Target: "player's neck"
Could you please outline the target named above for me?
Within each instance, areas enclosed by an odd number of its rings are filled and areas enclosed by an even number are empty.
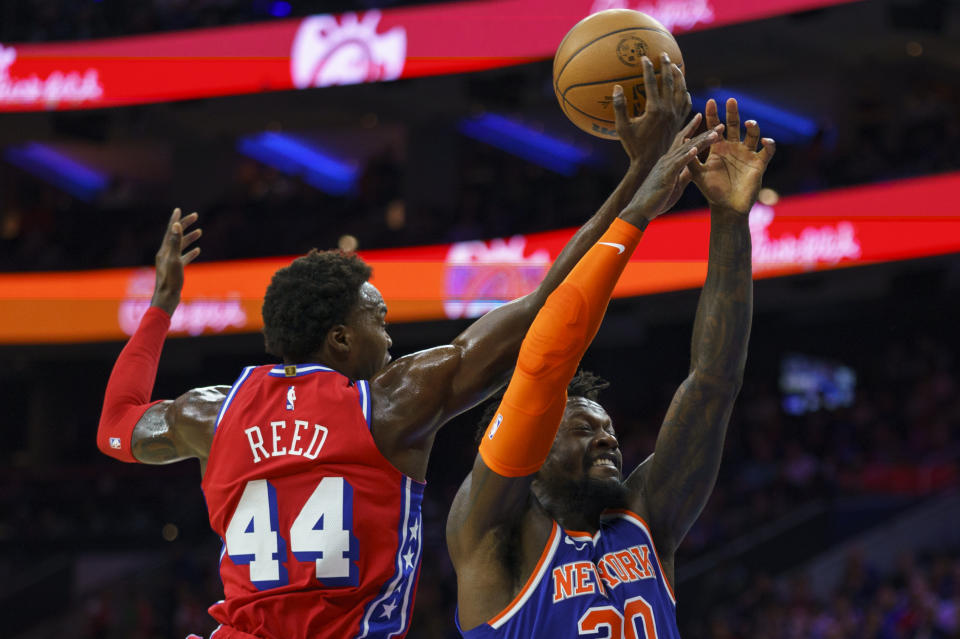
[[[552,496],[545,494],[539,494],[536,500],[546,515],[557,522],[560,526],[566,530],[585,532],[593,534],[600,528],[600,516],[605,508],[596,504],[572,503],[567,496]]]
[[[329,356],[330,355],[322,350],[307,358],[305,361],[295,361],[285,357],[283,359],[284,366],[303,365],[310,364],[323,366],[334,370],[351,379],[356,379],[349,367],[347,362],[341,361],[337,358]]]
[[[626,492],[622,483],[609,481],[601,482],[582,479],[578,480],[555,480],[547,482],[535,481],[531,488],[536,499],[547,514],[566,529],[594,533],[599,529],[601,513],[610,508],[622,508],[626,506]]]

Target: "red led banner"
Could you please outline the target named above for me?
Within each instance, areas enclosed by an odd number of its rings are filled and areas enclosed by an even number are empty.
[[[786,198],[773,206],[755,205],[750,218],[755,278],[760,278],[960,252],[960,172],[951,174]],[[389,321],[400,322],[474,316],[533,289],[574,231],[568,229],[526,236],[443,245],[360,252],[374,269],[373,283],[381,290],[389,306]],[[0,275],[0,343],[74,342],[122,339],[134,329],[148,306],[153,284],[152,268],[97,271]],[[260,303],[272,273],[293,258],[191,264],[187,270],[183,301],[174,318],[172,334],[191,335],[258,331],[261,327]],[[622,297],[699,287],[705,278],[710,214],[699,211],[665,216],[651,224],[613,294]]]
[[[310,17],[246,25],[81,42],[0,45],[0,111],[25,111],[106,107],[237,94],[349,84],[482,70],[550,58],[565,33],[579,20],[599,10],[618,7],[637,9],[653,15],[675,33],[697,30],[846,2],[850,0],[548,0],[488,0]]]

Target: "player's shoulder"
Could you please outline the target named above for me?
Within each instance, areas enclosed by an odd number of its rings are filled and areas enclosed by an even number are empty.
[[[445,379],[456,370],[460,363],[462,355],[462,350],[454,345],[447,344],[411,353],[395,360],[386,366],[370,379],[370,384],[373,389],[382,391],[395,392],[412,384],[416,385],[425,381],[431,381]]]
[[[232,386],[224,385],[213,385],[191,389],[178,397],[172,402],[171,411],[172,422],[176,424],[181,428],[197,428],[205,430],[211,429],[222,406],[228,397]]]

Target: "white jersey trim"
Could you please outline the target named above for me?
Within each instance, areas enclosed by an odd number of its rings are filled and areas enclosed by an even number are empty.
[[[515,600],[506,610],[489,622],[490,627],[498,629],[510,620],[516,613],[520,611],[531,596],[536,590],[543,577],[550,569],[561,538],[564,533],[560,527],[555,522],[552,537],[549,543],[549,550],[542,558],[535,577],[527,583],[521,597]]]
[[[403,577],[403,559],[401,554],[404,543],[404,535],[402,534],[399,541],[396,556],[396,574],[385,591],[370,604],[360,624],[361,630],[360,634],[356,635],[356,639],[363,639],[369,635],[371,627],[372,616],[377,607],[395,594],[396,589]],[[411,478],[405,476],[403,490],[403,526],[401,530],[406,531],[409,527],[409,520],[411,504]]]
[[[637,515],[629,511],[614,511],[604,515],[604,518],[608,517],[613,518],[622,518],[636,526],[644,531],[650,542],[663,584],[663,588],[673,605],[676,606],[676,601],[670,586],[667,582],[667,578],[662,566],[652,535],[646,523]]]
[[[233,399],[236,393],[249,375],[256,367],[254,366],[249,366],[244,368],[240,376],[233,385],[222,405],[218,414],[215,424],[215,430],[218,428],[226,411]]]
[[[360,401],[363,414],[369,428],[371,425],[371,397],[369,385],[369,382],[365,380],[358,380],[357,385],[360,395]]]
[[[295,365],[296,374],[291,376],[286,375],[285,368],[283,365],[278,365],[269,371],[269,376],[280,377],[296,377],[313,372],[321,371],[332,372],[337,372],[333,369],[325,366],[312,364],[310,365]]]

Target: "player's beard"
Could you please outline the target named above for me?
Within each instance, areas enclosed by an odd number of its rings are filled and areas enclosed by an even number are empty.
[[[579,480],[565,480],[559,483],[554,491],[554,497],[567,512],[587,512],[591,510],[600,510],[622,508],[627,508],[627,490],[621,481],[614,479],[597,479],[589,477],[584,477]]]

